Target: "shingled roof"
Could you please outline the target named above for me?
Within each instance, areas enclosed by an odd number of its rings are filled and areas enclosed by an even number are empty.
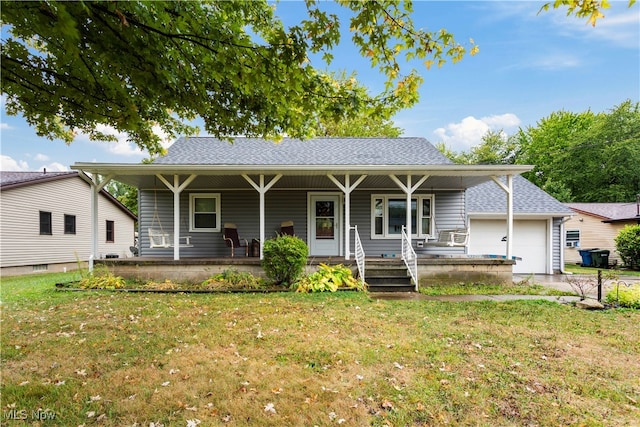
[[[234,138],[233,143],[212,137],[184,137],[179,139],[168,149],[168,153],[154,161],[155,164],[233,165],[303,166],[308,165],[361,165],[365,166],[388,165],[434,165],[451,164],[452,162],[424,138],[415,137],[395,138],[318,138],[306,140],[287,138],[277,143],[258,138]]]
[[[565,205],[520,175],[513,176],[513,208],[514,214],[534,214],[557,216],[569,216],[574,212]],[[506,212],[506,196],[503,190],[493,181],[489,181],[467,189],[466,194],[467,207],[469,214],[486,214],[490,213],[503,214]]]
[[[78,171],[64,172],[29,171],[0,171],[0,188],[6,189],[52,180],[70,178],[68,177],[78,176]]]
[[[603,222],[628,221],[637,219],[638,209],[637,203],[567,203],[566,206],[577,212],[594,216],[603,220]]]

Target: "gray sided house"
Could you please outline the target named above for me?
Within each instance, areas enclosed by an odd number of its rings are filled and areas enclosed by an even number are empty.
[[[139,188],[139,218],[140,254],[142,258],[181,260],[211,258],[230,258],[231,252],[223,238],[225,225],[233,222],[240,238],[254,244],[248,254],[260,258],[264,241],[277,235],[283,222],[293,222],[294,233],[308,244],[311,257],[353,260],[357,253],[367,259],[401,258],[403,251],[402,227],[406,227],[405,253],[415,252],[417,259],[467,257],[470,238],[465,192],[471,187],[501,179],[504,183],[492,197],[504,200],[503,217],[512,218],[507,201],[513,197],[512,179],[532,167],[524,165],[455,165],[424,138],[320,138],[308,140],[284,139],[279,144],[256,138],[235,138],[232,143],[210,137],[179,138],[169,149],[167,154],[150,164],[118,164],[76,163],[72,168],[88,172],[98,188],[112,178]],[[511,225],[507,219],[502,232],[508,238],[498,254],[510,260],[514,244]],[[451,245],[448,230],[457,230],[461,233]],[[243,247],[233,258],[246,256]]]
[[[82,173],[75,172],[17,172],[1,171],[0,176],[1,213],[0,218],[0,268],[3,276],[50,271],[59,271],[78,268],[78,262],[86,264],[93,252],[91,243],[94,223],[97,242],[96,254],[104,256],[109,255],[121,257],[131,256],[129,249],[134,243],[134,231],[136,216],[108,193],[101,190],[95,200],[99,215],[94,222],[91,215],[91,198],[92,188],[89,178]]]
[[[564,225],[573,213],[569,208],[521,176],[515,176],[513,182],[513,237],[514,241],[513,254],[517,259],[512,272],[520,274],[550,274],[562,272],[564,268]],[[506,203],[499,185],[493,180],[468,189],[466,195],[470,232],[468,254],[482,254],[503,253],[506,245],[505,226],[507,220],[505,215]]]

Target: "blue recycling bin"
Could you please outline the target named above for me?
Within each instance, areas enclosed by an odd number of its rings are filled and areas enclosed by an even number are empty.
[[[592,248],[590,249],[582,249],[578,251],[582,259],[582,264],[580,264],[584,267],[591,267],[593,266],[593,262],[592,251],[598,250],[598,248]]]

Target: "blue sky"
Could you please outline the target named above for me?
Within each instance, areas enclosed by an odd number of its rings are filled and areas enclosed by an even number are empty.
[[[535,126],[538,121],[556,111],[607,111],[625,100],[640,101],[640,4],[628,9],[627,2],[615,2],[595,28],[580,19],[569,17],[561,10],[538,13],[541,3],[524,1],[423,1],[414,3],[414,22],[416,26],[434,30],[445,28],[452,32],[460,43],[467,43],[471,37],[480,48],[479,55],[466,57],[457,64],[447,63],[441,68],[419,69],[425,81],[421,89],[420,102],[410,109],[398,113],[394,120],[407,136],[422,136],[434,143],[443,142],[455,151],[466,150],[480,142],[483,134],[490,130],[503,130],[511,135],[521,127]],[[126,135],[119,135],[120,143],[93,142],[81,135],[71,145],[38,137],[21,117],[7,116],[3,107],[0,119],[1,170],[67,170],[74,162],[135,163],[147,156],[126,141]],[[355,71],[360,81],[374,90],[381,90],[383,78],[362,59],[347,38],[334,52],[335,59],[330,68],[337,71]],[[287,22],[303,17],[304,5],[299,2],[280,2],[275,12]]]

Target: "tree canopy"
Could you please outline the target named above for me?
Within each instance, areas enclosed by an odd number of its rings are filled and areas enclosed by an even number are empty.
[[[371,115],[387,119],[399,108],[409,106],[417,101],[417,89],[422,80],[416,70],[402,70],[398,59],[401,52],[408,58],[422,58],[429,63],[460,59],[468,50],[445,31],[429,32],[414,28],[410,18],[411,2],[386,1],[340,3],[352,13],[348,25],[355,45],[386,78],[386,90],[373,96],[360,88],[355,79],[336,80],[310,63],[310,54],[323,54],[325,61],[331,61],[331,48],[340,42],[341,24],[337,16],[324,11],[313,1],[307,1],[308,18],[287,29],[274,13],[274,7],[265,1],[208,1],[186,2],[164,1],[57,2],[4,2],[1,12],[3,24],[9,24],[10,37],[2,41],[2,92],[7,95],[6,106],[8,114],[22,113],[39,135],[71,141],[79,130],[98,140],[114,139],[97,128],[98,123],[128,133],[131,140],[152,155],[163,151],[153,130],[155,125],[171,136],[195,131],[188,123],[198,116],[203,117],[206,130],[212,135],[220,137],[243,135],[276,138],[283,134],[302,138],[313,136],[318,120],[337,121],[352,117],[366,109]]]
[[[523,176],[562,202],[632,202],[640,192],[640,104],[627,100],[607,112],[595,113],[589,111],[578,113],[563,111],[555,112],[513,135],[505,135],[500,132],[491,132],[485,135],[481,144],[472,148],[469,152],[455,153],[439,143],[438,148],[456,163],[530,164],[535,167]]]
[[[307,18],[287,28],[274,12],[275,5],[266,1],[70,1],[3,1],[0,13],[7,36],[1,47],[1,83],[8,115],[22,114],[39,135],[71,142],[79,131],[96,140],[116,140],[103,129],[109,127],[129,135],[129,139],[152,155],[163,152],[159,138],[153,130],[155,126],[171,137],[195,132],[190,120],[202,117],[207,133],[219,137],[242,135],[276,139],[283,135],[305,138],[315,135],[318,120],[339,122],[367,110],[367,115],[388,120],[397,109],[409,107],[417,101],[422,77],[415,69],[407,69],[406,61],[419,60],[428,68],[450,60],[455,62],[479,50],[472,42],[459,44],[447,30],[428,31],[413,27],[411,1],[383,0],[360,2],[338,0],[348,17],[343,23],[336,14],[327,13],[316,0],[306,0]],[[362,55],[386,77],[386,84],[381,93],[373,94],[358,89],[355,79],[338,81],[309,60],[314,55],[321,55],[327,65],[332,60],[332,48],[338,44],[345,27]],[[544,7],[567,7],[568,13],[596,20],[607,1],[558,0]]]

